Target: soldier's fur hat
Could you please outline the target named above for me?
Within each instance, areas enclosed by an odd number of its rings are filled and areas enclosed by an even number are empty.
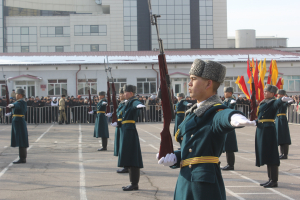
[[[229,92],[233,93],[233,87],[224,87],[224,93]]]
[[[265,90],[270,92],[276,94],[278,89],[277,87],[269,84],[267,84],[264,89]]]
[[[282,89],[279,89],[277,93],[281,95],[286,95],[286,91]]]
[[[177,97],[180,97],[185,98],[185,97],[184,93],[179,93],[178,92]]]
[[[23,89],[17,89],[16,94],[21,94],[24,98],[26,94],[25,95],[25,90]]]
[[[195,59],[190,70],[189,74],[192,75],[196,75],[196,76],[211,80],[221,83],[223,82],[226,74],[226,67],[223,65],[217,62],[211,61],[204,61],[199,59]]]
[[[119,90],[119,93],[123,94],[124,92],[124,90],[122,86]]]
[[[135,95],[136,91],[136,86],[130,85],[124,85],[123,88],[124,92],[133,92]]]
[[[106,92],[104,91],[102,91],[97,94],[100,96],[105,96],[106,94]]]

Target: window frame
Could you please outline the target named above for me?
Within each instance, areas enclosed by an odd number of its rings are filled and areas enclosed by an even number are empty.
[[[136,79],[137,81],[137,93],[140,94],[152,94],[157,92],[157,79],[158,78],[154,77],[140,78],[142,77]],[[145,83],[148,83],[149,84],[148,88],[149,86],[148,90],[149,88],[149,93],[145,93]],[[154,86],[154,92],[152,89],[151,91],[152,87],[151,83],[154,84],[152,83],[156,84]],[[144,81],[139,80],[141,81],[138,80],[138,79],[147,79]],[[142,87],[140,88],[139,89],[139,84],[142,84]],[[150,81],[148,79],[155,79]]]
[[[48,96],[60,96],[64,94],[65,95],[67,95],[68,91],[67,85],[68,87],[67,80],[68,79],[48,79],[47,82],[47,90]],[[51,84],[55,85],[53,87],[53,94],[50,94],[49,87],[50,89],[49,85],[51,85]],[[55,88],[56,90],[56,85],[59,85],[59,93],[61,94],[56,94]],[[64,87],[63,89],[62,85],[66,85],[66,89],[65,90],[67,91],[63,92]],[[53,81],[53,82],[49,82],[49,81]],[[57,82],[54,82],[55,80]]]

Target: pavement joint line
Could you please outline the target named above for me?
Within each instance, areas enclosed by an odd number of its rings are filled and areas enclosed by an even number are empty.
[[[274,196],[274,193],[237,193],[235,194],[246,195],[260,195],[273,194]]]
[[[14,160],[5,168],[0,172],[0,178],[2,177],[9,168],[10,167],[13,165],[13,162],[17,161],[19,157]],[[47,131],[42,134],[34,143],[37,143],[50,129],[51,128],[54,126],[52,124],[47,130]],[[27,150],[28,151],[34,146],[32,145],[31,144]]]
[[[146,142],[145,140],[140,137],[139,138],[141,141]]]
[[[225,188],[226,191],[233,196],[240,200],[246,200],[240,196],[229,189],[227,188]]]
[[[260,183],[246,176],[240,174],[234,171],[229,171],[232,173],[236,174],[245,179],[258,185],[260,184]],[[286,195],[285,195],[282,193],[274,189],[270,188],[266,188],[266,189],[270,190],[275,193],[285,198],[290,200],[294,200],[294,199]]]
[[[79,189],[80,195],[80,200],[87,200],[85,184],[85,172],[83,164],[82,147],[82,137],[81,124],[79,124],[79,130],[78,147],[78,153],[79,163],[80,179],[80,185]]]

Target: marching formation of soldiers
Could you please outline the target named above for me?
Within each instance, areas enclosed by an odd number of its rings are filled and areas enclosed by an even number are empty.
[[[267,165],[267,171],[268,181],[260,185],[266,188],[278,187],[278,170],[280,163],[280,159],[287,159],[289,147],[291,141],[286,114],[287,108],[294,100],[285,96],[286,92],[282,90],[277,91],[277,87],[267,84],[264,90],[264,100],[260,102],[257,113],[257,120],[250,121],[241,110],[234,110],[237,102],[233,97],[233,87],[224,87],[224,101],[216,94],[220,85],[224,80],[226,73],[226,67],[216,62],[196,59],[191,66],[190,72],[189,93],[197,102],[193,105],[186,100],[184,94],[178,94],[178,101],[175,107],[176,116],[174,130],[175,140],[180,143],[180,148],[173,153],[167,155],[157,160],[159,165],[168,166],[173,169],[180,168],[174,195],[174,199],[227,199],[221,170],[234,170],[235,158],[235,152],[239,152],[235,129],[247,126],[256,127],[255,144],[256,167]],[[116,110],[117,122],[109,124],[115,128],[114,156],[118,156],[118,173],[129,173],[130,185],[121,188],[125,191],[139,190],[140,169],[143,165],[142,154],[136,125],[141,109],[146,107],[136,96],[136,86],[130,85],[125,85],[120,90],[120,103]],[[11,135],[11,147],[19,147],[20,158],[16,163],[26,163],[26,149],[29,145],[26,123],[24,117],[27,107],[24,98],[24,90],[18,89],[16,93],[17,102],[7,105],[13,111],[5,116],[12,115],[13,119]],[[93,136],[102,140],[102,147],[97,151],[107,151],[107,141],[109,137],[108,118],[112,117],[112,113],[106,113],[107,101],[105,92],[99,92],[99,100],[94,111],[85,110],[91,115],[96,115]],[[227,165],[221,169],[219,158],[226,151]],[[65,106],[60,103],[59,111],[61,117],[65,119]],[[279,156],[278,146],[280,146],[281,155]],[[277,99],[274,97],[278,92]]]

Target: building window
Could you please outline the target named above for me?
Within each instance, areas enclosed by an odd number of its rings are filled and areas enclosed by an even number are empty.
[[[213,38],[214,40],[213,29],[213,0],[199,0],[199,6],[200,32],[200,48],[214,48],[214,43]]]
[[[284,82],[283,89],[287,91],[288,92],[300,92],[300,76],[283,76]]]
[[[224,87],[233,87],[234,94],[235,93],[242,93],[242,92],[236,83],[235,83],[238,77],[225,77],[224,83]]]
[[[97,79],[87,79],[89,80],[83,79],[78,79],[78,94],[81,95],[89,95],[88,90],[90,90],[90,94],[93,95],[97,95]]]
[[[74,35],[77,36],[106,36],[107,34],[107,26],[105,25],[75,25],[74,28]]]
[[[124,0],[124,15],[123,19],[124,27],[124,51],[136,51],[138,50],[137,37],[137,0]]]
[[[49,79],[48,82],[48,95],[60,96],[61,95],[67,95],[67,79]]]
[[[114,78],[114,82],[116,93],[117,94],[119,94],[119,89],[125,85],[127,81],[127,79],[125,78]],[[111,85],[112,79],[109,80],[110,84],[110,89],[111,89],[110,91],[112,95],[112,87]]]
[[[46,10],[42,10],[23,8],[15,7],[3,6],[4,8],[4,13],[6,13],[6,16],[68,16],[71,14],[76,14],[76,12],[72,11],[58,11]]]
[[[64,52],[64,47],[62,46],[55,46],[55,52]]]
[[[156,0],[154,1],[152,1],[152,13],[161,15],[158,22],[158,27],[160,32],[160,36],[163,40],[165,50],[166,49],[191,49],[190,22],[190,0],[180,0],[172,1],[164,0],[165,1]],[[152,49],[159,49],[157,38],[156,28],[152,26]]]
[[[21,52],[29,52],[29,46],[21,46]]]
[[[6,84],[5,80],[0,80],[0,96],[6,96]]]
[[[5,28],[6,40],[6,51],[10,53],[13,52],[23,52],[21,47],[22,43],[24,45],[28,45],[29,47],[29,52],[37,52],[37,27],[24,27],[16,26],[14,27],[7,27]],[[28,44],[29,42],[30,44],[30,45]]]
[[[156,78],[137,78],[137,93],[140,94],[147,94],[156,93]]]
[[[107,45],[105,44],[77,44],[73,47],[75,47],[75,52],[90,52],[93,51],[91,52],[95,51],[93,52],[98,51],[107,51]]]
[[[61,26],[56,27],[54,26],[43,26],[41,27],[40,28],[40,36],[43,37],[70,37],[70,27],[66,26],[65,27]]]
[[[29,35],[29,27],[21,27],[21,35]]]

